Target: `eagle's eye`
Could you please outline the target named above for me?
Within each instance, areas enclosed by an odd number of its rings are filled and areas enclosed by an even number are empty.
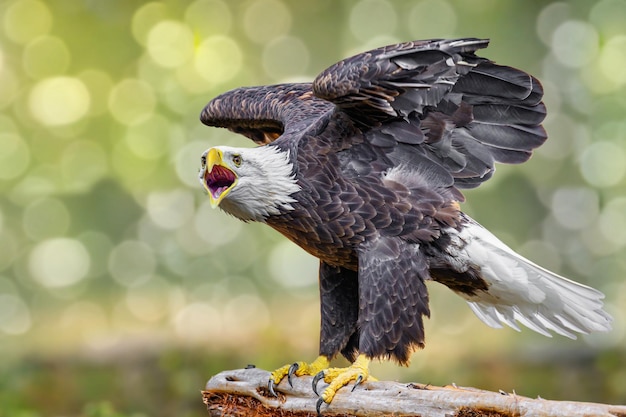
[[[203,169],[206,165],[207,157],[205,152],[201,157],[201,166]]]
[[[239,167],[240,166],[242,162],[242,158],[241,155],[237,154],[236,154],[232,156],[232,162],[233,162],[235,166]]]

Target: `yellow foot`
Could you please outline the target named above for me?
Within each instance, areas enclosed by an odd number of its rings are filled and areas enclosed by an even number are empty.
[[[268,386],[268,390],[273,396],[277,396],[274,388],[283,380],[286,376],[290,385],[293,386],[292,381],[292,375],[301,376],[308,375],[312,376],[316,375],[321,371],[329,367],[330,361],[328,357],[321,355],[311,363],[301,362],[297,362],[290,365],[286,365],[273,371],[270,375]]]
[[[359,385],[366,380],[377,380],[369,375],[369,364],[370,360],[365,355],[361,354],[357,358],[352,365],[346,368],[330,368],[319,372],[315,377],[313,381],[313,389],[317,395],[317,383],[322,379],[330,385],[322,392],[316,406],[318,415],[320,415],[320,409],[323,403],[330,404],[339,389],[354,381],[353,391]]]

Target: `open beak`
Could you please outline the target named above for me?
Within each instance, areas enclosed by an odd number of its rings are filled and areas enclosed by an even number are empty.
[[[227,167],[223,161],[223,155],[221,150],[217,148],[211,148],[207,154],[203,155],[203,161],[207,161],[200,173],[200,179],[204,187],[207,191],[209,195],[211,205],[213,208],[217,207],[235,185],[237,181],[237,177],[234,172]]]

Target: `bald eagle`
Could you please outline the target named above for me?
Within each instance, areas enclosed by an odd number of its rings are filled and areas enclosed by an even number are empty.
[[[541,124],[546,114],[540,82],[524,72],[475,55],[475,51],[488,45],[488,40],[468,39],[414,41],[380,48],[337,62],[310,82],[234,89],[210,101],[201,114],[201,122],[245,135],[260,146],[252,148],[214,147],[202,154],[199,179],[207,191],[211,204],[240,219],[266,223],[320,260],[319,277],[321,316],[320,356],[311,363],[297,362],[272,371],[268,387],[272,393],[284,377],[314,375],[313,390],[322,378],[328,385],[316,404],[330,403],[338,389],[354,381],[355,386],[368,378],[371,359],[391,359],[406,365],[413,351],[424,346],[423,316],[430,317],[427,281],[442,283],[465,299],[472,310],[486,325],[497,328],[505,324],[519,331],[518,323],[549,337],[553,332],[574,339],[576,334],[610,330],[611,317],[603,310],[603,293],[557,275],[522,257],[461,211],[459,203],[465,199],[459,189],[477,187],[493,175],[495,162],[513,164],[525,162],[547,137]],[[340,352],[353,364],[346,368],[329,368],[331,360]]]

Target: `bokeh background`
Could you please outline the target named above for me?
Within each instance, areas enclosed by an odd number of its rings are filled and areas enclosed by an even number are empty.
[[[210,207],[196,179],[201,151],[216,144],[251,146],[245,138],[200,125],[197,115],[213,96],[237,86],[308,80],[337,60],[367,49],[406,40],[440,37],[473,36],[493,39],[483,56],[529,71],[542,80],[549,114],[545,123],[550,139],[525,166],[500,166],[493,180],[468,193],[464,209],[523,255],[544,266],[606,292],[606,307],[615,317],[613,332],[570,340],[489,328],[474,317],[461,299],[437,284],[431,285],[433,314],[427,325],[427,349],[415,354],[410,368],[375,363],[371,369],[377,377],[437,384],[454,383],[545,398],[626,403],[626,2],[621,0],[551,2],[502,0],[340,1],[259,1],[2,0],[0,8],[0,416],[202,416],[205,412],[199,392],[212,374],[251,363],[267,369],[316,356],[318,339],[317,261],[265,226],[241,223]]]

